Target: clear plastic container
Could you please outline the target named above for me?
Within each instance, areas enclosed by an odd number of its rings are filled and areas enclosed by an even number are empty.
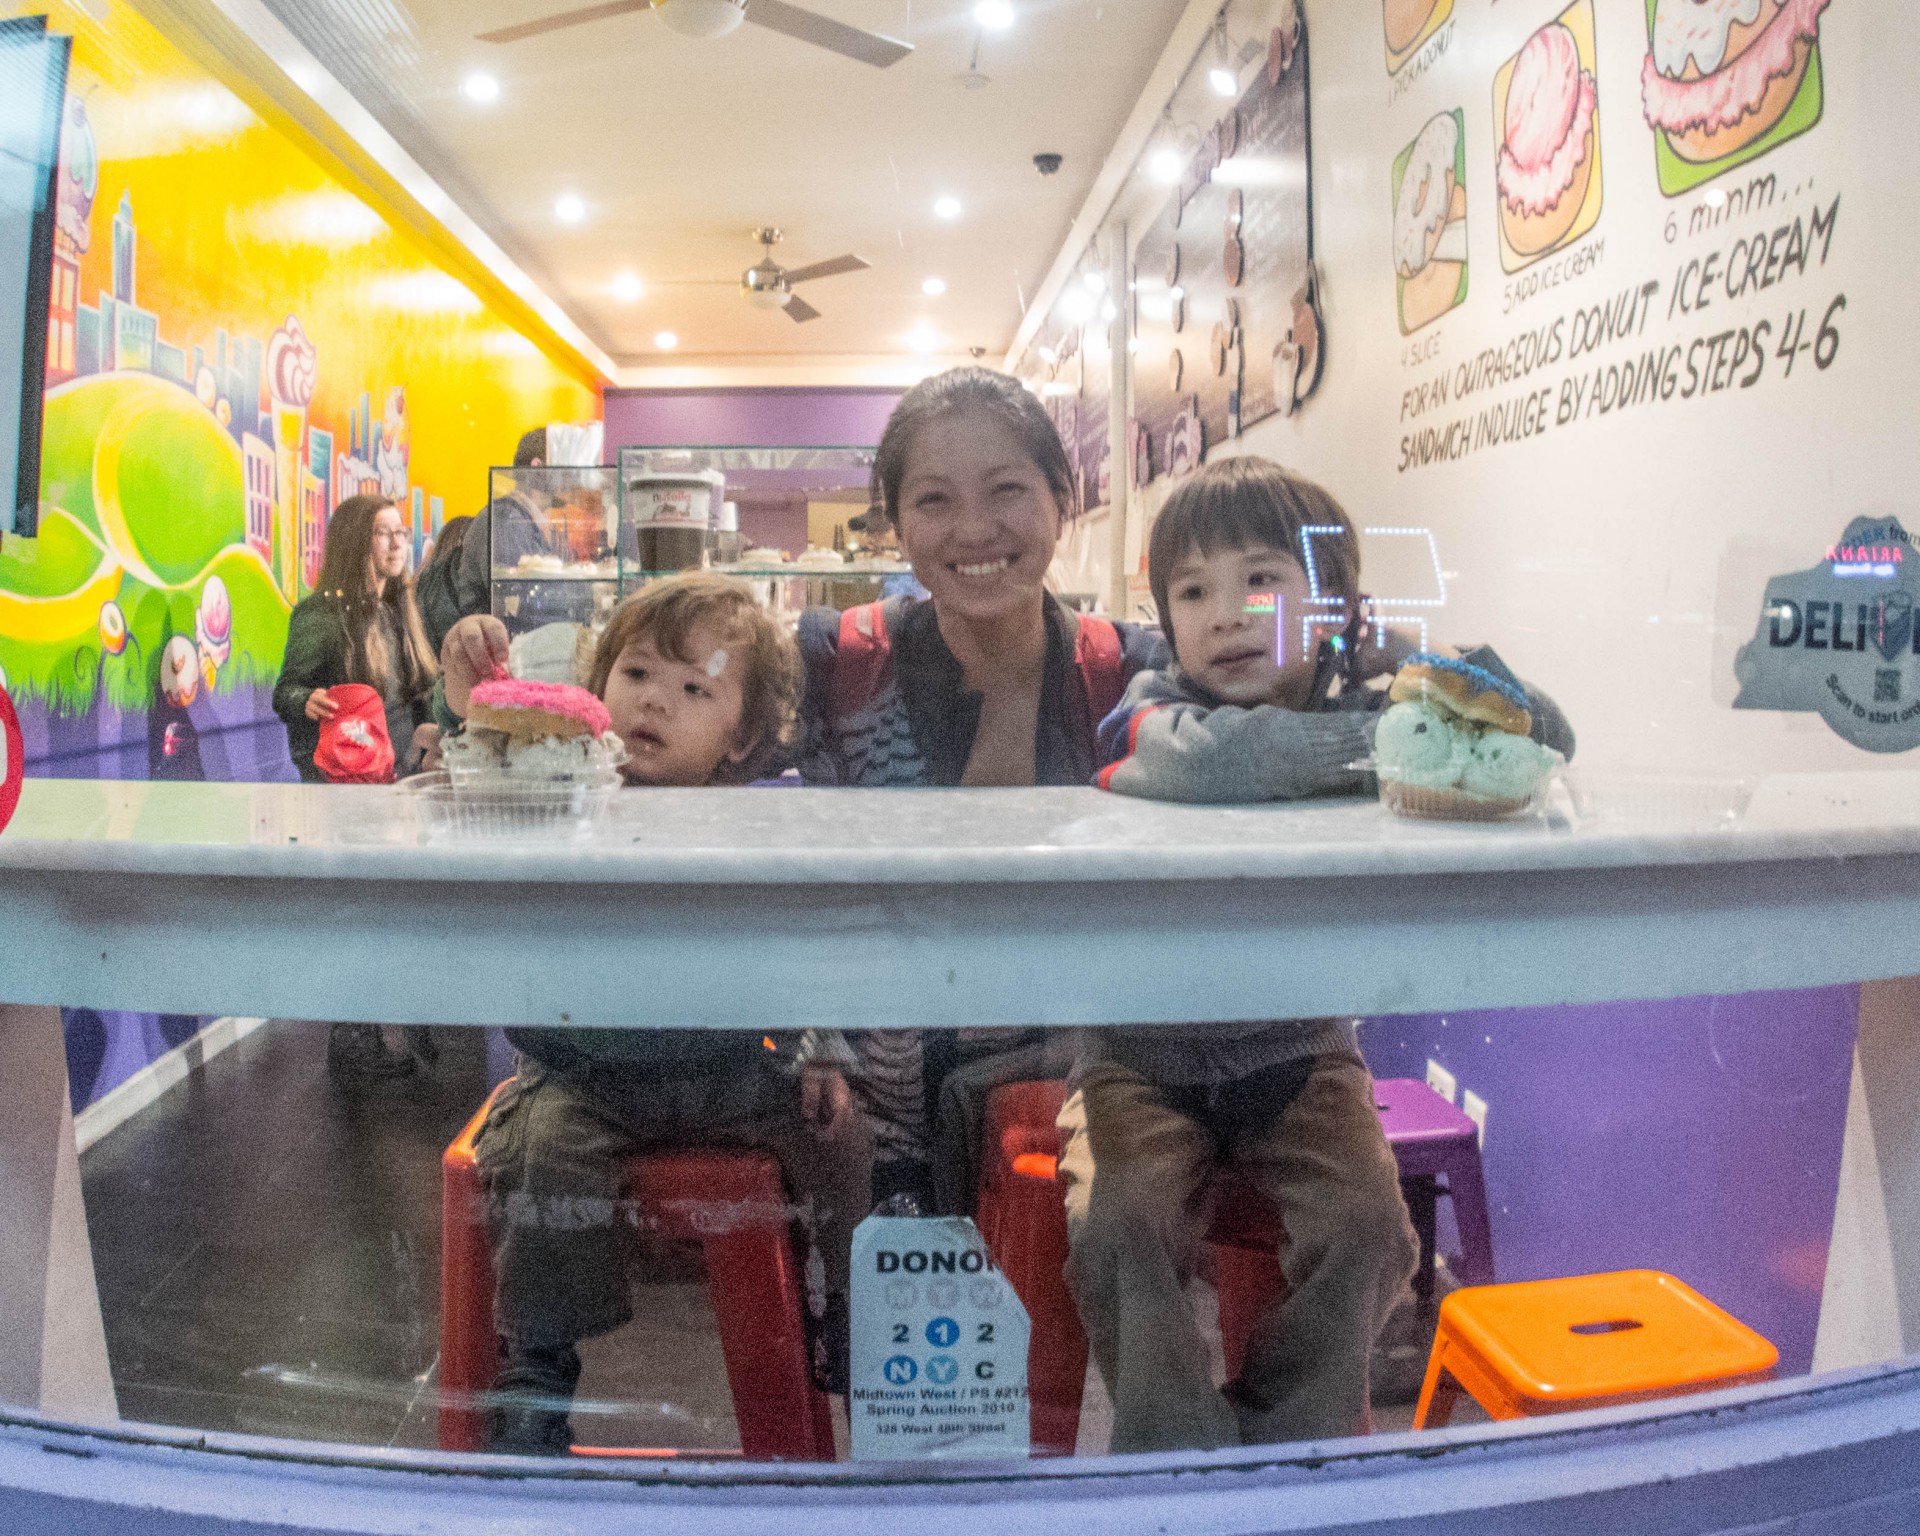
[[[1682,773],[1656,770],[1577,770],[1567,776],[1574,812],[1584,824],[1666,830],[1708,830],[1733,827],[1745,815],[1755,789],[1755,780],[1745,776]]]
[[[443,770],[407,779],[400,787],[413,804],[418,825],[427,840],[544,840],[585,834],[602,818],[623,781],[616,772],[576,781],[518,781],[496,775],[478,783],[467,773],[458,784]]]

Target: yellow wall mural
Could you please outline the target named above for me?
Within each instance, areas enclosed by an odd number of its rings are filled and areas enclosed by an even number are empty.
[[[39,537],[0,544],[0,673],[22,710],[30,760],[54,774],[278,776],[265,693],[279,672],[290,606],[312,587],[331,506],[365,488],[391,495],[414,522],[417,553],[445,518],[473,512],[486,500],[486,467],[504,462],[526,427],[599,418],[598,388],[561,368],[293,142],[192,62],[120,0],[77,6],[0,2],[0,14],[48,14],[50,29],[74,37],[59,174]],[[235,737],[203,760],[200,744],[210,733]]]

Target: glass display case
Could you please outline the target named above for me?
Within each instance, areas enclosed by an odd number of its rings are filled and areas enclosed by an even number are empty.
[[[624,588],[620,543],[620,501],[617,472],[610,466],[531,466],[490,470],[492,612],[515,634],[556,621],[598,626],[617,604]]]
[[[806,606],[846,607],[908,589],[912,577],[891,531],[880,518],[868,518],[874,450],[852,446],[762,447],[712,445],[668,448],[624,448],[619,457],[622,516],[621,556],[630,585],[702,566],[751,582],[761,600],[782,613],[796,614]],[[687,536],[692,522],[684,496],[697,482],[716,485],[708,502],[714,513],[703,538]]]

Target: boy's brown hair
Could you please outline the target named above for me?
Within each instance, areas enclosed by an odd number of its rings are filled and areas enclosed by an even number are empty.
[[[1168,648],[1177,650],[1170,620],[1169,590],[1175,566],[1195,549],[1205,558],[1219,551],[1264,545],[1287,552],[1308,572],[1316,595],[1344,599],[1343,623],[1351,621],[1359,603],[1360,555],[1353,525],[1337,501],[1320,486],[1260,456],[1238,456],[1210,462],[1171,494],[1153,525],[1148,548],[1149,585]]]
[[[723,763],[715,774],[715,783],[743,784],[762,776],[793,737],[802,683],[801,664],[796,644],[744,585],[714,573],[694,573],[653,583],[618,606],[597,644],[587,686],[597,697],[603,696],[615,664],[630,644],[646,639],[662,654],[692,666],[701,662],[687,650],[692,629],[705,621],[719,629],[728,650],[743,659],[741,719],[737,741],[749,749],[740,763]]]

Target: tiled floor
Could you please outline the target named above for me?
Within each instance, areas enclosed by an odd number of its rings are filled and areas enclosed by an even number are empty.
[[[88,1218],[120,1411],[128,1419],[215,1430],[382,1445],[434,1446],[438,1371],[440,1155],[488,1092],[485,1035],[472,1029],[436,1030],[443,1054],[431,1075],[348,1095],[328,1081],[325,1025],[276,1021],[236,1045],[92,1148],[81,1161]],[[586,1367],[573,1419],[581,1444],[738,1449],[719,1345],[696,1250],[661,1245],[647,1251],[636,1277],[636,1322],[582,1349]],[[1103,1393],[1091,1382],[1081,1436],[1082,1454],[1104,1448],[1108,1418]],[[1376,1405],[1377,1429],[1405,1427],[1411,1406]],[[1402,1345],[1400,1375],[1424,1357],[1424,1346]]]

